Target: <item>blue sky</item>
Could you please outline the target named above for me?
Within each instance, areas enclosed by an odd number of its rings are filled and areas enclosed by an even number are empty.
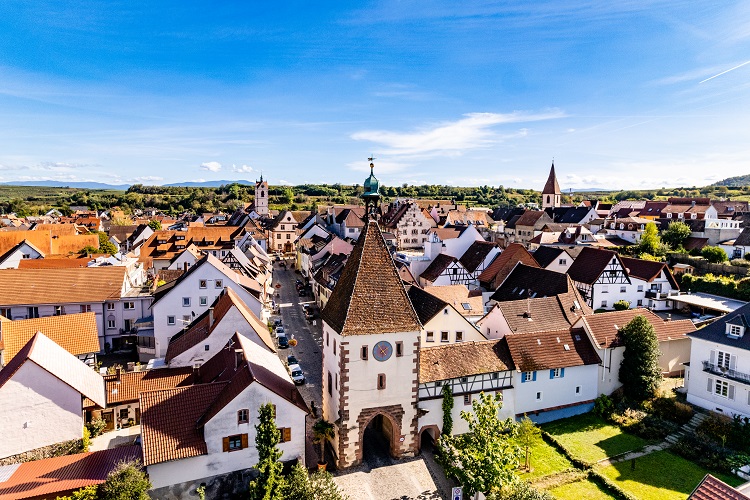
[[[0,181],[41,179],[155,184],[202,179],[255,179],[262,172],[272,183],[363,182],[370,153],[376,155],[376,174],[385,184],[426,183],[542,188],[553,156],[563,189],[597,187],[616,189],[706,184],[730,176],[750,173],[750,2],[658,1],[449,2],[427,1],[340,2],[50,1],[3,0],[0,13]]]

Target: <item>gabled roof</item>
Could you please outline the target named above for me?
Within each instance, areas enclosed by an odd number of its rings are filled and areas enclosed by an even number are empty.
[[[750,302],[734,311],[730,312],[709,325],[689,334],[690,337],[724,345],[731,346],[750,351]],[[729,337],[726,332],[726,325],[729,324],[737,324],[745,327],[744,335],[738,338]]]
[[[710,238],[694,237],[690,236],[683,242],[683,246],[687,251],[694,250],[700,250],[708,244]],[[735,245],[750,245],[750,233],[749,231],[745,237],[747,239],[740,240],[740,236],[742,238],[745,231],[743,228],[743,232],[735,241]],[[742,241],[742,244],[737,242]]]
[[[553,162],[551,167],[549,176],[542,191],[542,195],[551,194],[562,194],[556,177],[555,171],[554,162]]]
[[[745,227],[737,238],[735,239],[734,246],[750,246],[750,227]]]
[[[481,241],[475,241],[464,253],[459,260],[459,261],[465,269],[471,273],[473,273],[486,258],[493,249],[497,247],[496,243]]]
[[[471,341],[420,349],[419,370],[419,382],[424,383],[465,377],[473,375],[511,370],[515,368],[506,343],[501,340],[490,340],[486,341]]]
[[[94,452],[89,452],[31,461],[7,466],[0,466],[0,500],[11,500],[49,498],[54,498],[84,487],[100,484],[104,482],[111,471],[121,462],[129,462],[142,459],[140,446],[125,446]],[[6,477],[4,469],[11,469]]]
[[[416,286],[410,286],[408,290],[408,296],[423,326],[439,313],[449,305],[446,302]]]
[[[107,406],[137,402],[141,393],[158,390],[172,389],[176,387],[192,385],[192,377],[193,371],[192,367],[183,367],[179,368],[164,368],[135,372],[124,372],[104,376]]]
[[[688,500],[750,500],[748,496],[720,480],[710,474],[706,475],[694,490],[688,498]]]
[[[626,269],[628,275],[645,281],[650,282],[657,278],[664,272],[667,279],[674,290],[679,290],[679,286],[665,262],[658,262],[626,257],[620,257],[620,259]]]
[[[492,314],[497,308],[505,319],[514,334],[566,329],[571,327],[582,316],[591,314],[591,310],[576,289],[571,292],[555,296],[499,302],[494,307],[488,314]]]
[[[604,348],[611,348],[623,345],[619,330],[639,315],[645,317],[654,328],[658,341],[662,342],[683,339],[689,334],[696,331],[695,325],[689,320],[666,321],[647,309],[630,309],[621,311],[610,311],[583,317],[582,320],[586,329],[590,332],[597,347]]]
[[[2,262],[8,257],[20,248],[25,245],[29,246],[37,252],[43,257],[45,256],[45,253],[37,248],[37,247],[30,242],[28,240],[24,239],[12,247],[7,251],[4,254],[0,255],[0,262]]]
[[[435,258],[420,276],[420,278],[430,282],[434,282],[452,263],[459,261],[456,258],[446,254],[438,254]]]
[[[511,271],[516,264],[520,262],[530,266],[538,266],[532,255],[525,249],[523,245],[516,243],[511,243],[508,247],[503,250],[477,278],[482,285],[493,289],[500,284]]]
[[[515,335],[507,335],[503,338],[507,343],[513,362],[518,370],[523,372],[598,364],[602,362],[585,333],[578,329],[565,329]]]
[[[591,247],[585,247],[568,270],[567,274],[576,282],[592,285],[599,278],[613,258],[617,258],[621,265],[623,263],[617,253],[613,251]],[[623,269],[626,266],[622,265]]]
[[[6,362],[12,359],[37,332],[41,332],[50,339],[74,356],[91,353],[99,352],[100,348],[98,337],[98,330],[95,312],[82,313],[12,321],[1,321],[0,330],[4,347],[3,349]]]
[[[321,314],[321,319],[337,332],[343,335],[354,335],[395,332],[419,331],[421,326],[415,312],[412,307],[376,221],[369,221],[366,225],[346,263],[340,278]]]
[[[572,292],[574,288],[570,279],[566,274],[518,263],[490,299],[500,302],[530,298],[555,296],[564,293]]]
[[[527,210],[515,223],[515,227],[522,226],[534,226],[541,221],[549,223],[553,222],[552,218],[545,212],[540,210]]]
[[[6,306],[21,305],[78,303],[101,302],[108,300],[118,300],[121,296],[127,275],[127,268],[123,266],[104,266],[100,267],[50,269],[0,269],[0,305]]]
[[[546,267],[556,260],[560,254],[564,252],[564,249],[560,247],[546,246],[541,246],[532,254],[534,259],[542,268]]]
[[[425,286],[424,290],[428,293],[451,305],[463,316],[480,316],[484,314],[484,306],[481,291],[470,291],[466,285],[460,284],[452,284],[454,285],[432,286]]]
[[[36,333],[17,354],[0,372],[0,388],[2,388],[25,363],[30,362],[35,364],[94,402],[99,406],[104,407],[106,402],[104,391],[104,384],[101,376],[81,361],[41,333]]]

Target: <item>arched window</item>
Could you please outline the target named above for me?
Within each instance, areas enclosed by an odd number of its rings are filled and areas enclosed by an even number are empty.
[[[547,199],[547,203],[550,203],[550,197],[548,194]]]

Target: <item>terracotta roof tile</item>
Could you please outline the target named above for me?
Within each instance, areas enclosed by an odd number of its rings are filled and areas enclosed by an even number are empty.
[[[126,446],[112,449],[71,455],[26,462],[19,465],[6,481],[0,482],[0,500],[17,500],[29,498],[53,498],[84,487],[103,483],[116,465],[124,461],[128,462],[141,459],[141,451],[140,446]]]
[[[686,338],[687,334],[697,331],[695,325],[689,320],[666,321],[647,309],[631,309],[622,311],[611,311],[583,317],[583,321],[598,347],[612,348],[623,345],[619,330],[626,325],[638,315],[644,316],[654,328],[658,341],[661,342]]]
[[[586,304],[576,289],[571,292],[555,296],[502,302],[498,302],[495,307],[500,310],[512,331],[517,334],[570,328],[581,316],[591,314],[591,310]]]
[[[450,379],[479,374],[504,371],[515,369],[505,341],[500,340],[464,342],[421,349],[419,365],[419,382],[424,383]]]
[[[181,368],[165,368],[136,372],[122,372],[118,374],[104,376],[107,401],[107,406],[118,404],[137,402],[142,392],[170,389],[191,384],[193,370],[190,366]]]
[[[664,272],[666,277],[673,289],[679,290],[679,286],[665,262],[658,262],[626,257],[619,257],[627,271],[628,275],[645,281],[650,282],[659,277],[662,271]]]
[[[504,337],[514,363],[519,371],[531,371],[596,364],[600,363],[600,359],[585,333],[579,329],[571,330],[564,330],[508,335]]]
[[[459,260],[465,269],[471,273],[473,273],[484,261],[491,251],[498,246],[496,243],[481,241],[475,241],[464,253]]]
[[[376,222],[370,221],[365,227],[345,265],[341,276],[326,306],[322,312],[321,317],[329,326],[342,335],[352,335],[395,332],[420,331],[421,326],[405,290]]]
[[[525,249],[523,245],[516,243],[511,243],[507,248],[503,250],[477,278],[482,286],[493,290],[499,286],[519,261],[529,266],[539,267],[531,254]]]
[[[551,194],[561,194],[561,191],[557,179],[554,166],[554,162],[551,167],[549,176],[542,191],[542,195]]]
[[[120,266],[105,266],[100,267],[65,269],[0,269],[0,281],[3,285],[0,289],[0,305],[5,306],[22,305],[100,302],[120,299],[128,269]],[[59,293],[62,289],[66,293]]]
[[[99,352],[100,348],[98,337],[98,331],[95,312],[83,313],[13,321],[3,321],[0,327],[4,345],[4,355],[6,362],[12,359],[37,332],[41,332],[71,354],[76,355]]]
[[[575,288],[567,275],[562,273],[518,263],[490,298],[498,302],[540,297],[547,297],[570,292]]]
[[[456,285],[434,286],[428,286],[424,287],[425,291],[430,294],[453,306],[461,314],[465,316],[475,316],[484,314],[484,306],[481,293],[473,296],[466,286],[467,285],[457,284]],[[464,306],[467,305],[468,309]]]
[[[709,474],[707,474],[687,499],[689,500],[750,500],[750,498],[722,481]]]
[[[458,260],[454,257],[444,254],[438,254],[435,258],[420,276],[420,278],[430,282],[434,282],[449,266]]]
[[[608,250],[590,247],[584,247],[584,248],[568,270],[568,274],[574,281],[587,284],[593,284],[599,277],[613,258],[619,258],[616,252]]]

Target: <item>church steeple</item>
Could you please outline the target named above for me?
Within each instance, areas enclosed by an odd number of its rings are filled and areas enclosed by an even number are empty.
[[[549,177],[542,191],[542,208],[556,208],[561,206],[561,192],[556,175],[555,170],[554,159],[551,166]]]
[[[375,158],[371,157],[369,158],[371,171],[370,176],[363,182],[363,193],[360,197],[364,200],[366,209],[365,218],[374,217],[376,211],[381,197],[379,190],[379,180],[374,175],[374,165],[373,161]]]

